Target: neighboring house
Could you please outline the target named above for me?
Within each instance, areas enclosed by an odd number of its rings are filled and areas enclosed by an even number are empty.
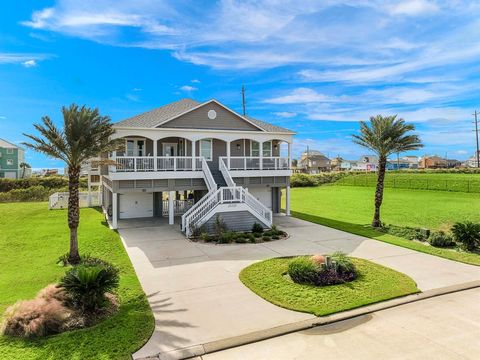
[[[458,167],[462,164],[459,160],[453,159],[447,159],[439,157],[439,156],[434,155],[432,156],[424,156],[420,159],[419,164],[419,168],[424,169],[451,168]]]
[[[21,176],[28,177],[31,175],[31,169],[26,167],[25,171],[20,168],[20,164],[24,162],[24,149],[14,144],[0,138],[0,178],[8,178],[17,179],[23,177]]]
[[[125,139],[125,148],[110,154],[110,159],[116,161],[117,166],[101,166],[103,196],[103,205],[114,228],[118,227],[118,220],[147,217],[167,217],[169,224],[174,224],[175,216],[181,216],[182,230],[188,235],[201,228],[212,230],[218,214],[231,230],[250,230],[255,221],[268,228],[272,223],[272,213],[279,213],[281,205],[281,189],[285,190],[287,216],[290,211],[291,148],[294,132],[247,116],[240,115],[215,100],[210,100],[202,103],[189,99],[184,99],[116,123],[114,137]],[[284,151],[288,156],[281,156],[280,149],[282,144],[286,145]]]
[[[477,161],[477,157],[476,154],[475,154],[470,157],[470,158],[465,161],[465,166],[468,167],[478,167]],[[479,154],[480,156],[480,152],[479,150]]]
[[[400,159],[405,161],[408,162],[410,170],[411,169],[417,169],[419,166],[419,157],[417,156],[403,156],[405,157],[401,157]]]
[[[368,155],[362,155],[359,160],[342,160],[340,166],[340,170],[363,171],[376,171],[378,166],[378,159],[376,156]]]
[[[297,166],[297,170],[304,173],[315,174],[325,171],[331,171],[331,164],[330,160],[324,155],[320,152],[315,150],[308,150],[302,153],[300,160],[299,159]]]
[[[352,170],[357,167],[358,161],[342,159],[342,160],[340,164],[340,170]]]
[[[332,170],[336,171],[341,170],[341,166],[344,159],[339,156],[338,156],[334,158],[333,158],[330,163],[331,167],[331,171]]]
[[[387,164],[386,166],[387,170],[398,170],[409,169],[411,164],[410,163],[409,161],[402,158],[398,158],[400,159],[391,159],[387,160]]]

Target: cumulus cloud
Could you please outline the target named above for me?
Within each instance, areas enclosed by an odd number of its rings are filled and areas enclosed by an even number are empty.
[[[36,61],[32,59],[33,60],[29,60],[22,62],[22,65],[27,68],[33,67],[37,66],[37,65]]]
[[[187,85],[183,85],[185,86],[181,86],[180,89],[181,90],[185,92],[190,92],[198,90],[199,89],[193,86]]]
[[[279,117],[286,118],[291,118],[297,116],[297,113],[293,112],[284,111],[280,112],[274,112],[274,116],[275,115]]]

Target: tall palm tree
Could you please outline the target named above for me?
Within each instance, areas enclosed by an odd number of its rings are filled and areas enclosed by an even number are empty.
[[[62,107],[63,121],[63,128],[59,129],[47,115],[42,118],[42,123],[33,125],[41,136],[23,134],[33,141],[29,143],[24,143],[24,145],[48,156],[64,161],[68,167],[69,189],[68,212],[68,224],[70,231],[70,243],[69,262],[76,265],[80,260],[77,232],[80,218],[79,209],[79,181],[81,164],[86,162],[102,153],[115,150],[118,146],[119,142],[110,138],[115,132],[109,117],[100,115],[98,109],[90,109],[83,105],[80,109],[75,103],[67,107]]]
[[[27,168],[31,168],[31,167],[28,163],[24,162],[22,162],[19,164],[19,168],[22,169],[22,173],[21,178],[24,178],[25,177],[25,173]]]
[[[372,227],[381,227],[380,214],[380,208],[382,204],[383,198],[384,181],[386,168],[387,157],[395,153],[403,152],[420,149],[423,145],[418,135],[410,133],[415,130],[414,124],[408,124],[401,118],[397,119],[397,115],[391,116],[386,117],[379,115],[370,118],[370,124],[360,121],[360,135],[353,135],[353,142],[361,146],[369,149],[376,153],[379,162],[378,166],[376,190],[375,195],[375,210],[372,225]]]

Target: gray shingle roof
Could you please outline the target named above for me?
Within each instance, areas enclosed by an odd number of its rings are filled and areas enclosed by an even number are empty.
[[[155,109],[127,119],[121,121],[116,123],[115,126],[130,127],[143,127],[145,128],[154,127],[159,124],[183,113],[194,108],[201,104],[197,101],[190,99],[186,98],[181,100],[171,103]]]
[[[186,98],[141,114],[115,123],[115,126],[120,127],[131,127],[135,128],[138,127],[145,128],[154,127],[161,123],[173,118],[200,105],[201,103],[192,99]],[[249,116],[245,116],[246,119],[255,125],[267,132],[282,132],[294,134],[294,132],[285,128],[281,127],[256,119]]]

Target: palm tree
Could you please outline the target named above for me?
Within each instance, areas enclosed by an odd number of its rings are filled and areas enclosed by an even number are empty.
[[[112,151],[118,148],[118,141],[110,138],[115,132],[108,116],[100,116],[98,109],[90,109],[83,105],[80,109],[77,105],[73,104],[68,107],[62,107],[63,121],[63,129],[59,129],[47,115],[42,118],[42,123],[33,125],[41,136],[23,134],[33,141],[30,143],[24,143],[24,145],[48,156],[64,161],[68,167],[69,189],[68,212],[68,224],[70,231],[70,249],[68,261],[73,265],[80,261],[77,232],[80,218],[79,209],[79,181],[81,164],[86,162],[102,153]]]
[[[27,168],[31,168],[31,167],[28,163],[24,162],[22,162],[19,164],[19,168],[22,169],[22,173],[21,178],[24,178],[25,177],[25,173]]]
[[[379,163],[375,196],[375,210],[372,225],[372,227],[381,227],[380,214],[380,209],[383,199],[384,182],[387,158],[392,154],[402,152],[420,149],[423,145],[417,134],[411,134],[410,132],[415,130],[414,124],[408,124],[401,118],[397,119],[397,115],[384,117],[380,115],[370,118],[370,124],[360,121],[360,135],[353,135],[353,142],[361,146],[369,149],[376,153],[379,159]]]

